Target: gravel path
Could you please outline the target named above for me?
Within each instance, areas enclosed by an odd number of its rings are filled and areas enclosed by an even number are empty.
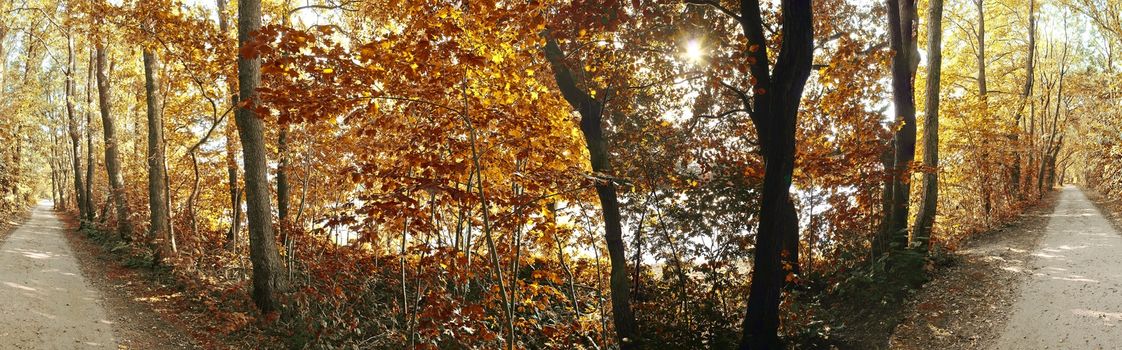
[[[995,345],[996,349],[1116,349],[1122,346],[1122,256],[1122,237],[1079,189],[1070,186],[1063,188],[1063,193],[1048,225],[1045,236],[1034,254],[1031,266],[1033,275],[1022,288],[1004,332]]]
[[[35,208],[30,219],[14,231],[0,246],[0,349],[52,349],[117,348],[112,325],[100,303],[99,295],[83,277],[64,237],[64,227],[45,201]]]

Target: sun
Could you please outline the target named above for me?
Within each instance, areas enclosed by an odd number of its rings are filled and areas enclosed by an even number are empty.
[[[704,58],[705,54],[703,50],[701,42],[697,39],[693,39],[688,41],[685,46],[684,58],[691,63],[697,63],[701,62]]]

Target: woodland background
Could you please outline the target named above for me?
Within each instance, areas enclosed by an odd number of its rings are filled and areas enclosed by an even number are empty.
[[[213,313],[230,341],[298,348],[642,348],[726,348],[845,342],[845,317],[835,304],[896,302],[964,239],[1007,223],[1056,184],[1077,181],[1111,198],[1121,190],[1116,50],[1122,47],[1122,5],[1113,0],[829,1],[620,0],[458,1],[430,0],[327,1],[6,0],[0,6],[0,213],[13,218],[41,197],[80,217],[83,231],[127,258],[128,265],[163,270]]]

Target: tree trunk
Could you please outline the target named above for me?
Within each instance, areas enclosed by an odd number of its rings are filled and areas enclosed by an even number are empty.
[[[1018,140],[1022,125],[1023,110],[1025,104],[1031,103],[1031,97],[1034,81],[1035,36],[1036,23],[1035,18],[1035,0],[1030,0],[1029,3],[1028,29],[1029,27],[1027,56],[1025,64],[1026,76],[1021,96],[1022,100],[1021,112],[1017,113],[1015,125],[1019,128],[1014,134],[1014,142]],[[1014,187],[1013,192],[1018,200],[1023,201],[1025,189],[1022,183],[1022,154],[1019,141],[1018,143],[1014,161],[1013,173],[1011,182]]]
[[[984,0],[974,0],[976,7],[978,18],[977,43],[977,49],[976,58],[978,72],[977,79],[978,89],[981,100],[985,102],[988,93],[986,73],[985,37]]]
[[[142,54],[145,78],[145,90],[147,106],[147,125],[148,133],[147,154],[148,176],[148,200],[150,212],[150,223],[149,238],[157,248],[155,263],[159,264],[161,259],[171,255],[169,234],[170,230],[169,215],[166,188],[166,175],[164,165],[164,138],[162,109],[157,90],[159,85],[158,78],[159,63],[158,58],[150,49],[144,49]]]
[[[986,72],[985,25],[984,0],[974,0],[978,17],[977,42],[976,62],[977,74],[977,79],[976,79],[981,106],[984,118],[989,119],[988,108],[988,92]],[[990,173],[985,173],[982,180],[981,193],[977,193],[982,200],[986,223],[990,223],[990,216],[992,205],[992,199],[994,192],[992,185],[995,181]],[[981,147],[982,154],[980,159],[987,160],[991,158],[989,147]]]
[[[102,119],[105,149],[105,160],[108,179],[116,210],[118,234],[123,240],[131,240],[132,228],[130,222],[130,213],[126,196],[124,183],[119,159],[114,117],[110,110],[110,98],[109,79],[107,75],[107,54],[103,43],[98,43],[96,49],[96,69],[99,105]]]
[[[282,240],[287,256],[291,258],[291,238],[289,235],[289,220],[290,188],[288,178],[288,168],[289,164],[288,155],[289,151],[288,140],[288,125],[281,125],[278,134],[278,156],[279,160],[277,168],[276,176],[278,223]]]
[[[914,26],[915,22],[915,0],[887,0],[890,38],[893,51],[892,74],[893,97],[897,121],[902,124],[894,137],[895,147],[893,177],[892,209],[888,216],[889,222],[886,226],[888,231],[881,234],[889,243],[889,247],[900,249],[906,247],[908,243],[907,223],[909,218],[910,190],[910,167],[915,157],[916,129],[914,91],[914,50],[908,49],[915,46]]]
[[[225,160],[227,167],[228,183],[231,212],[231,224],[226,236],[228,250],[235,250],[239,239],[241,219],[241,191],[238,184],[238,167],[235,154],[237,150],[235,136],[236,132],[234,123],[227,121],[224,129],[225,143]],[[229,30],[228,20],[225,12],[227,0],[216,0],[220,34],[224,37]],[[231,106],[237,106],[238,98],[232,79],[227,79],[227,90],[230,96]]]
[[[74,173],[73,180],[75,191],[75,197],[77,206],[79,213],[79,220],[86,217],[88,209],[86,208],[87,202],[85,198],[85,190],[82,179],[81,153],[80,150],[80,134],[78,130],[78,120],[75,115],[74,106],[74,93],[75,86],[73,76],[75,68],[73,49],[73,39],[67,36],[67,66],[65,69],[65,103],[68,125],[68,133],[71,144],[71,159]],[[79,227],[84,227],[87,222],[81,222]]]
[[[243,152],[250,238],[250,257],[253,267],[253,298],[258,308],[266,314],[277,310],[281,305],[279,298],[288,286],[280,261],[271,219],[270,191],[268,183],[263,121],[257,117],[251,106],[242,106],[237,109],[236,122]],[[261,26],[261,0],[244,0],[238,2],[238,36],[239,48],[244,47]],[[260,58],[247,58],[239,55],[238,61],[239,95],[241,101],[255,102],[256,91],[260,78]]]
[[[772,72],[768,68],[769,61],[762,17],[758,0],[743,0],[741,4],[740,25],[751,47],[748,51],[750,72],[755,81],[751,103],[740,90],[745,109],[751,110],[751,118],[756,129],[765,166],[761,203],[758,214],[759,221],[747,309],[739,349],[778,349],[779,303],[783,287],[791,271],[784,271],[784,262],[798,267],[798,219],[790,194],[795,157],[797,115],[804,87],[810,73],[813,53],[813,17],[812,0],[785,0],[781,1],[782,19],[781,37],[783,41]]]
[[[928,58],[925,109],[924,144],[924,165],[930,169],[923,175],[922,198],[919,208],[913,238],[920,244],[920,248],[925,252],[929,247],[930,237],[935,220],[938,194],[938,129],[940,88],[942,55],[941,53],[943,0],[929,0],[928,17]]]
[[[86,125],[85,132],[87,148],[86,157],[86,167],[84,195],[87,211],[85,219],[90,225],[96,220],[95,209],[95,202],[93,198],[94,174],[94,153],[92,131],[93,126],[92,119],[92,84],[94,76],[94,63],[96,59],[96,54],[91,47],[87,69],[86,92],[86,106],[85,115]]]
[[[51,150],[51,156],[48,160],[48,163],[51,169],[52,201],[52,207],[56,210],[61,210],[62,200],[60,188],[62,187],[60,178],[55,159],[57,158],[57,137],[52,127],[50,134],[52,142],[50,150]]]
[[[282,126],[278,132],[278,155],[279,159],[277,171],[277,205],[279,222],[283,223],[287,222],[289,209],[290,195],[290,191],[287,177],[288,169],[288,126]]]
[[[1069,43],[1065,39],[1059,70],[1057,86],[1056,104],[1049,131],[1048,139],[1044,145],[1038,172],[1037,177],[1037,190],[1038,196],[1043,196],[1045,189],[1045,176],[1049,173],[1045,171],[1053,164],[1055,160],[1053,155],[1058,148],[1056,144],[1056,137],[1059,135],[1058,130],[1059,117],[1062,111],[1061,108],[1064,104],[1063,96],[1064,88],[1064,80],[1066,76],[1067,66],[1067,61],[1069,53]],[[1044,108],[1045,120],[1042,120],[1042,137],[1046,127],[1044,124],[1047,118],[1048,108]],[[1049,191],[1051,188],[1052,183],[1047,183]],[[1062,143],[1062,136],[1060,140]]]
[[[625,246],[622,239],[622,229],[616,185],[612,179],[598,179],[595,187],[601,206],[601,214],[605,224],[605,239],[610,261],[610,277],[609,284],[612,307],[613,322],[621,349],[638,349],[644,347],[630,303],[630,282],[627,270],[627,260],[625,254]],[[579,87],[573,74],[563,61],[565,56],[555,39],[549,38],[544,50],[554,72],[554,76],[559,88],[571,107],[577,110],[581,115],[580,128],[586,140],[586,147],[589,151],[592,170],[598,174],[611,174],[610,156],[602,125],[604,110],[603,102],[595,99]]]

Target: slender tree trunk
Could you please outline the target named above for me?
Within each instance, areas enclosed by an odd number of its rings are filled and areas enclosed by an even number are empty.
[[[224,131],[225,141],[225,160],[227,168],[229,195],[231,210],[231,224],[226,236],[227,246],[230,250],[236,250],[239,237],[242,211],[241,202],[241,196],[242,192],[238,184],[238,167],[235,154],[237,150],[235,136],[237,132],[234,123],[227,121]],[[219,28],[221,34],[225,36],[229,29],[226,11],[226,0],[216,0]],[[231,106],[236,106],[238,102],[238,95],[235,89],[232,79],[227,79],[227,90],[230,96]]]
[[[778,336],[780,299],[785,282],[795,271],[786,270],[783,265],[798,266],[798,219],[790,194],[795,158],[797,116],[805,84],[810,74],[813,52],[813,17],[812,0],[785,0],[781,1],[782,21],[781,37],[783,41],[772,72],[769,72],[769,60],[761,11],[758,0],[742,0],[741,4],[740,25],[751,46],[746,55],[750,56],[749,67],[754,83],[751,103],[744,92],[736,91],[741,96],[745,109],[752,110],[751,117],[756,129],[765,166],[762,195],[758,215],[759,221],[748,302],[739,349],[775,349],[780,347]]]
[[[288,125],[281,125],[278,134],[278,156],[279,160],[277,168],[276,177],[278,220],[278,226],[281,232],[286,253],[290,257],[292,252],[290,248],[291,242],[291,238],[289,235],[289,220],[290,190],[288,178],[289,157],[288,134]]]
[[[928,58],[925,109],[924,142],[924,165],[929,168],[923,177],[922,199],[918,211],[914,234],[914,239],[919,242],[921,250],[926,251],[929,247],[930,237],[935,220],[938,194],[938,129],[941,70],[942,56],[941,52],[943,0],[929,0],[928,6]]]
[[[290,192],[287,175],[289,162],[288,157],[288,126],[281,126],[278,135],[278,152],[279,162],[277,172],[277,198],[278,218],[281,223],[285,223],[288,218],[290,197],[289,192]]]
[[[1031,103],[1031,98],[1034,81],[1035,37],[1036,28],[1035,11],[1035,0],[1029,0],[1029,7],[1028,25],[1029,31],[1028,35],[1027,56],[1025,63],[1026,76],[1021,96],[1022,100],[1021,110],[1023,111],[1025,104]],[[1018,140],[1022,130],[1018,129],[1014,134],[1014,139],[1017,147],[1015,154],[1012,182],[1014,187],[1013,192],[1018,200],[1023,201],[1025,189],[1022,183],[1022,144]],[[1022,126],[1022,112],[1018,112],[1015,123],[1020,129]]]
[[[260,310],[264,313],[276,311],[281,305],[280,294],[286,291],[288,286],[277,250],[275,236],[272,225],[270,192],[268,183],[263,121],[256,116],[251,106],[238,107],[236,118],[239,136],[242,144],[247,198],[250,239],[250,257],[253,267],[253,299]],[[261,0],[244,0],[238,2],[238,37],[239,47],[243,47],[252,39],[254,34],[261,26]],[[240,100],[255,103],[256,90],[260,79],[260,58],[238,57],[239,92]]]
[[[94,63],[96,59],[95,51],[91,48],[87,69],[85,118],[86,122],[85,134],[87,147],[86,151],[86,169],[84,195],[87,211],[85,220],[91,225],[96,219],[95,214],[95,202],[93,198],[93,188],[95,180],[94,175],[94,152],[92,132],[93,127],[92,118],[92,83],[94,79]]]
[[[67,66],[65,69],[65,102],[68,125],[68,133],[71,144],[71,157],[74,175],[73,179],[75,191],[75,196],[77,207],[79,211],[79,220],[86,217],[88,210],[86,206],[85,191],[81,175],[83,170],[81,165],[80,138],[78,127],[79,122],[74,110],[75,86],[73,77],[75,69],[73,42],[72,38],[67,36]],[[79,227],[84,227],[87,223],[83,221]]]
[[[605,226],[605,239],[609,255],[610,269],[609,289],[612,306],[613,322],[621,349],[638,349],[643,347],[638,328],[630,303],[630,282],[627,270],[626,248],[622,238],[622,227],[616,185],[612,179],[600,179],[596,182],[595,187],[601,206],[601,213]],[[581,115],[580,128],[584,136],[589,153],[592,170],[599,174],[611,174],[610,156],[602,125],[604,110],[603,102],[595,99],[579,87],[573,74],[563,61],[565,56],[555,39],[549,38],[544,51],[551,64],[555,79],[564,97]]]
[[[1050,166],[1054,166],[1054,157],[1052,156],[1058,148],[1056,145],[1056,139],[1058,132],[1059,117],[1062,111],[1064,86],[1064,80],[1066,75],[1069,51],[1069,42],[1065,40],[1059,69],[1055,110],[1052,117],[1048,139],[1043,146],[1044,150],[1041,159],[1037,176],[1037,188],[1038,196],[1043,196],[1046,184],[1050,187],[1046,188],[1050,191],[1052,183],[1045,183],[1045,177],[1048,173],[1047,170]],[[1045,118],[1047,118],[1048,108],[1044,109]],[[1044,130],[1041,131],[1043,136]]]
[[[988,92],[986,73],[985,31],[984,0],[974,0],[976,7],[978,18],[977,43],[977,51],[976,56],[978,73],[977,80],[979,94],[984,103]]]
[[[105,150],[105,160],[108,179],[116,210],[118,233],[123,240],[131,240],[132,229],[130,221],[130,211],[128,205],[118,152],[118,145],[115,127],[115,119],[110,110],[110,98],[109,79],[107,73],[107,54],[103,43],[98,43],[96,49],[96,69],[99,103],[103,127]]]
[[[986,31],[984,5],[984,0],[974,0],[978,17],[976,62],[977,70],[977,79],[976,79],[981,106],[984,118],[989,119],[988,108],[988,89],[986,71],[986,56],[985,41]],[[992,206],[992,198],[995,194],[992,185],[994,181],[991,173],[985,173],[982,180],[981,191],[978,195],[982,199],[986,222],[989,223]],[[991,158],[990,154],[991,150],[989,147],[982,147],[981,150],[983,161]]]
[[[148,133],[147,154],[148,176],[148,200],[150,212],[150,223],[149,238],[157,248],[157,255],[154,261],[158,264],[161,259],[171,254],[169,234],[170,230],[169,212],[165,182],[166,178],[164,166],[164,142],[163,119],[161,105],[157,91],[159,83],[158,78],[159,63],[158,58],[150,49],[144,49],[142,54],[145,78],[145,90],[147,106],[147,125]]]
[[[52,142],[50,150],[51,151],[51,155],[48,161],[51,171],[52,199],[53,208],[60,211],[62,203],[62,198],[60,194],[61,182],[55,159],[57,158],[56,136],[52,127],[51,134],[51,138]]]

